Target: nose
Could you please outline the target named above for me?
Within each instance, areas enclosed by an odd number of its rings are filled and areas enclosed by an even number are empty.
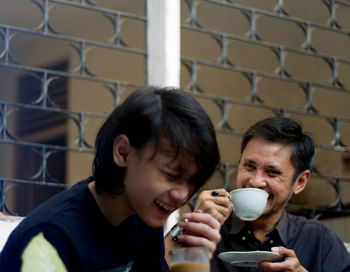
[[[169,193],[172,198],[177,201],[187,201],[190,193],[190,187],[188,183],[189,182],[182,182],[180,183],[179,183],[171,189]]]
[[[262,173],[258,171],[259,172],[255,172],[250,178],[249,181],[249,185],[252,187],[259,188],[261,189],[267,186],[267,181]]]

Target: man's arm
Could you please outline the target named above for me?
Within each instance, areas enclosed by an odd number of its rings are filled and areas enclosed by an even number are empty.
[[[350,255],[347,251],[343,243],[335,233],[334,231],[327,227],[321,228],[321,232],[315,231],[319,243],[306,243],[305,246],[308,250],[311,258],[308,264],[302,258],[303,253],[299,253],[299,259],[295,252],[295,251],[281,246],[272,248],[272,251],[276,252],[284,256],[284,261],[279,263],[263,262],[258,266],[266,271],[307,271],[307,269],[321,271],[350,271]],[[305,267],[299,262],[304,262]]]

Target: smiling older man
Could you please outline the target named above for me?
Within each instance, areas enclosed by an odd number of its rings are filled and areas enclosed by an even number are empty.
[[[285,210],[288,201],[292,195],[300,193],[306,186],[310,176],[310,167],[312,158],[314,154],[314,142],[310,137],[303,133],[299,124],[294,120],[283,117],[276,117],[262,120],[251,126],[243,136],[241,147],[241,155],[237,177],[237,188],[253,187],[262,189],[269,193],[267,205],[262,216],[254,221],[246,222],[239,219],[234,213],[230,214],[227,199],[227,193],[222,189],[218,190],[218,194],[214,196],[208,191],[201,192],[196,208],[212,214],[222,222],[228,217],[221,229],[222,238],[212,259],[211,270],[215,272],[238,271],[350,271],[350,256],[343,243],[330,228],[318,221],[288,214]],[[284,258],[277,262],[239,263],[235,265],[222,261],[217,255],[227,251],[272,251],[281,254]],[[245,265],[254,267],[240,267]]]

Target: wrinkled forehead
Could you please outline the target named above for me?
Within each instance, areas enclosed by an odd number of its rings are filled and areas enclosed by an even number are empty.
[[[272,141],[259,137],[253,137],[247,144],[241,155],[241,159],[248,157],[260,157],[266,160],[275,160],[277,156],[280,160],[282,156],[283,158],[291,162],[291,158],[293,150],[293,146],[283,143],[276,141]]]

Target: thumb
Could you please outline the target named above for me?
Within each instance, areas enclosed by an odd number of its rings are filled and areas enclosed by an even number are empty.
[[[271,250],[273,252],[280,254],[281,249],[279,248],[281,247],[272,247]]]

